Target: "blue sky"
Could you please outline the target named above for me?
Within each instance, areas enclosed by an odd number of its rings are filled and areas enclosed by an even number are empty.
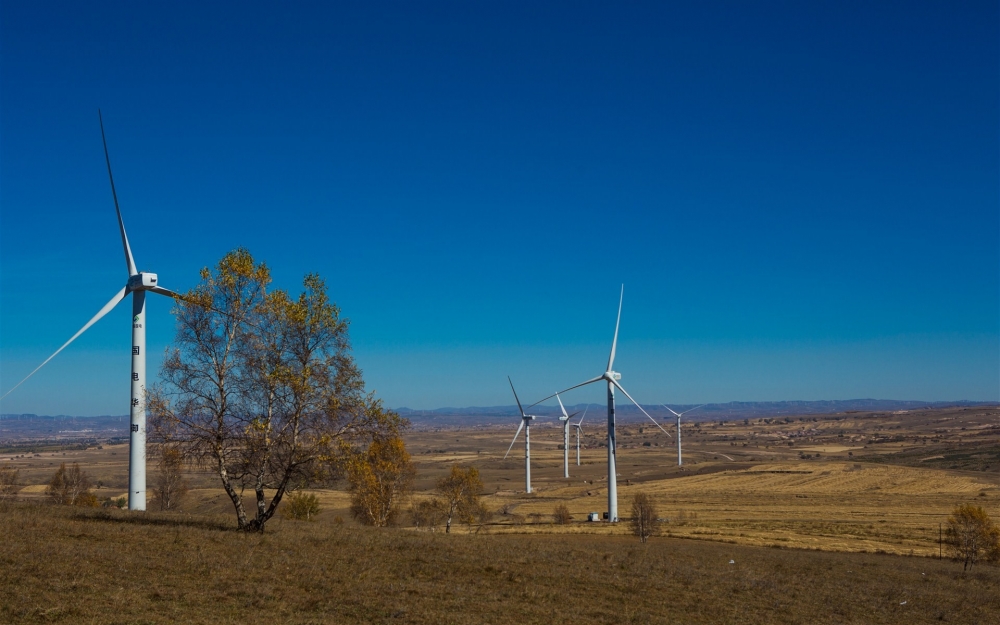
[[[212,6],[0,3],[0,391],[6,391],[89,319],[126,281],[97,122],[102,108],[122,209],[138,265],[175,291],[193,287],[199,269],[241,245],[272,266],[278,286],[295,290],[305,272],[320,272],[351,323],[354,351],[369,384],[392,406],[425,407],[512,404],[505,377],[510,374],[523,397],[534,398],[602,372],[610,345],[620,284],[625,292],[617,367],[629,392],[642,403],[802,399],[1000,399],[1000,51],[997,3],[700,3],[686,8],[656,3],[383,3]],[[0,404],[2,413],[126,414],[130,312],[122,305]],[[149,303],[149,353],[160,354],[174,336],[169,300]],[[568,399],[602,402],[596,384]]]

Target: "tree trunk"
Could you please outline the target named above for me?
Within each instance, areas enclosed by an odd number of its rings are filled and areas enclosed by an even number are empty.
[[[247,529],[247,518],[244,506],[240,496],[231,485],[223,457],[221,453],[217,453],[218,467],[218,471],[225,490],[233,503],[237,515],[238,525],[239,529]]]

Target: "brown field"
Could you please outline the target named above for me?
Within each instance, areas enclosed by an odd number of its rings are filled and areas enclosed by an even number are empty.
[[[0,621],[17,623],[670,623],[754,624],[759,623],[997,623],[1000,612],[1000,568],[980,567],[965,575],[953,562],[925,558],[761,548],[662,537],[644,545],[625,536],[534,535],[512,536],[462,531],[445,534],[277,520],[264,535],[233,532],[230,519],[17,504],[0,509]]]
[[[611,622],[916,622],[931,621],[1000,623],[1000,568],[985,565],[963,576],[960,565],[937,559],[939,526],[956,504],[972,501],[1000,520],[1000,411],[993,407],[882,414],[861,413],[685,425],[685,467],[677,467],[674,442],[654,427],[636,423],[619,426],[619,513],[627,517],[632,492],[647,491],[659,505],[664,534],[645,547],[629,536],[627,524],[586,523],[585,513],[606,511],[606,451],[598,419],[589,425],[579,468],[571,447],[570,480],[562,479],[561,429],[532,427],[532,495],[523,493],[523,443],[502,460],[517,423],[508,428],[413,429],[406,440],[418,468],[415,498],[428,497],[435,481],[455,463],[474,464],[482,472],[489,508],[506,511],[484,527],[457,530],[450,535],[404,528],[379,530],[357,527],[349,517],[347,493],[341,488],[317,489],[323,509],[316,523],[273,521],[263,538],[220,530],[234,525],[230,505],[209,472],[191,470],[193,490],[182,514],[167,515],[59,509],[30,503],[42,499],[44,484],[62,461],[81,463],[94,480],[99,498],[125,495],[128,447],[109,445],[0,454],[0,462],[20,467],[26,503],[0,510],[4,533],[0,620],[83,622]],[[551,524],[553,508],[566,503],[575,520],[569,525]]]

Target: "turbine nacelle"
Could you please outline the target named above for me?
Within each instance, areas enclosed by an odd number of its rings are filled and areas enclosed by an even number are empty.
[[[621,374],[618,372],[612,371],[608,371],[603,374],[603,378],[610,382],[621,381]]]
[[[129,291],[149,290],[158,286],[158,278],[157,274],[145,272],[142,272],[135,275],[130,276],[127,285]]]

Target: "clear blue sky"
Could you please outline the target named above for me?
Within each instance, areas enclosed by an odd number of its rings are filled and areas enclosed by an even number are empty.
[[[847,2],[644,4],[495,2],[294,4],[1,3],[0,24],[0,393],[14,384],[88,320],[124,283],[126,277],[99,135],[97,109],[102,107],[122,209],[138,265],[175,291],[194,286],[198,269],[240,245],[272,265],[277,285],[295,290],[305,272],[320,272],[351,322],[354,350],[369,384],[392,406],[425,407],[512,404],[505,375],[531,400],[603,371],[621,283],[625,288],[618,361],[625,386],[641,403],[803,399],[1000,399],[1000,52],[997,2]],[[2,413],[126,414],[130,329],[124,304],[0,404]],[[149,352],[160,355],[174,334],[169,300],[154,298],[149,305]],[[601,389],[590,387],[568,401],[603,401]]]

